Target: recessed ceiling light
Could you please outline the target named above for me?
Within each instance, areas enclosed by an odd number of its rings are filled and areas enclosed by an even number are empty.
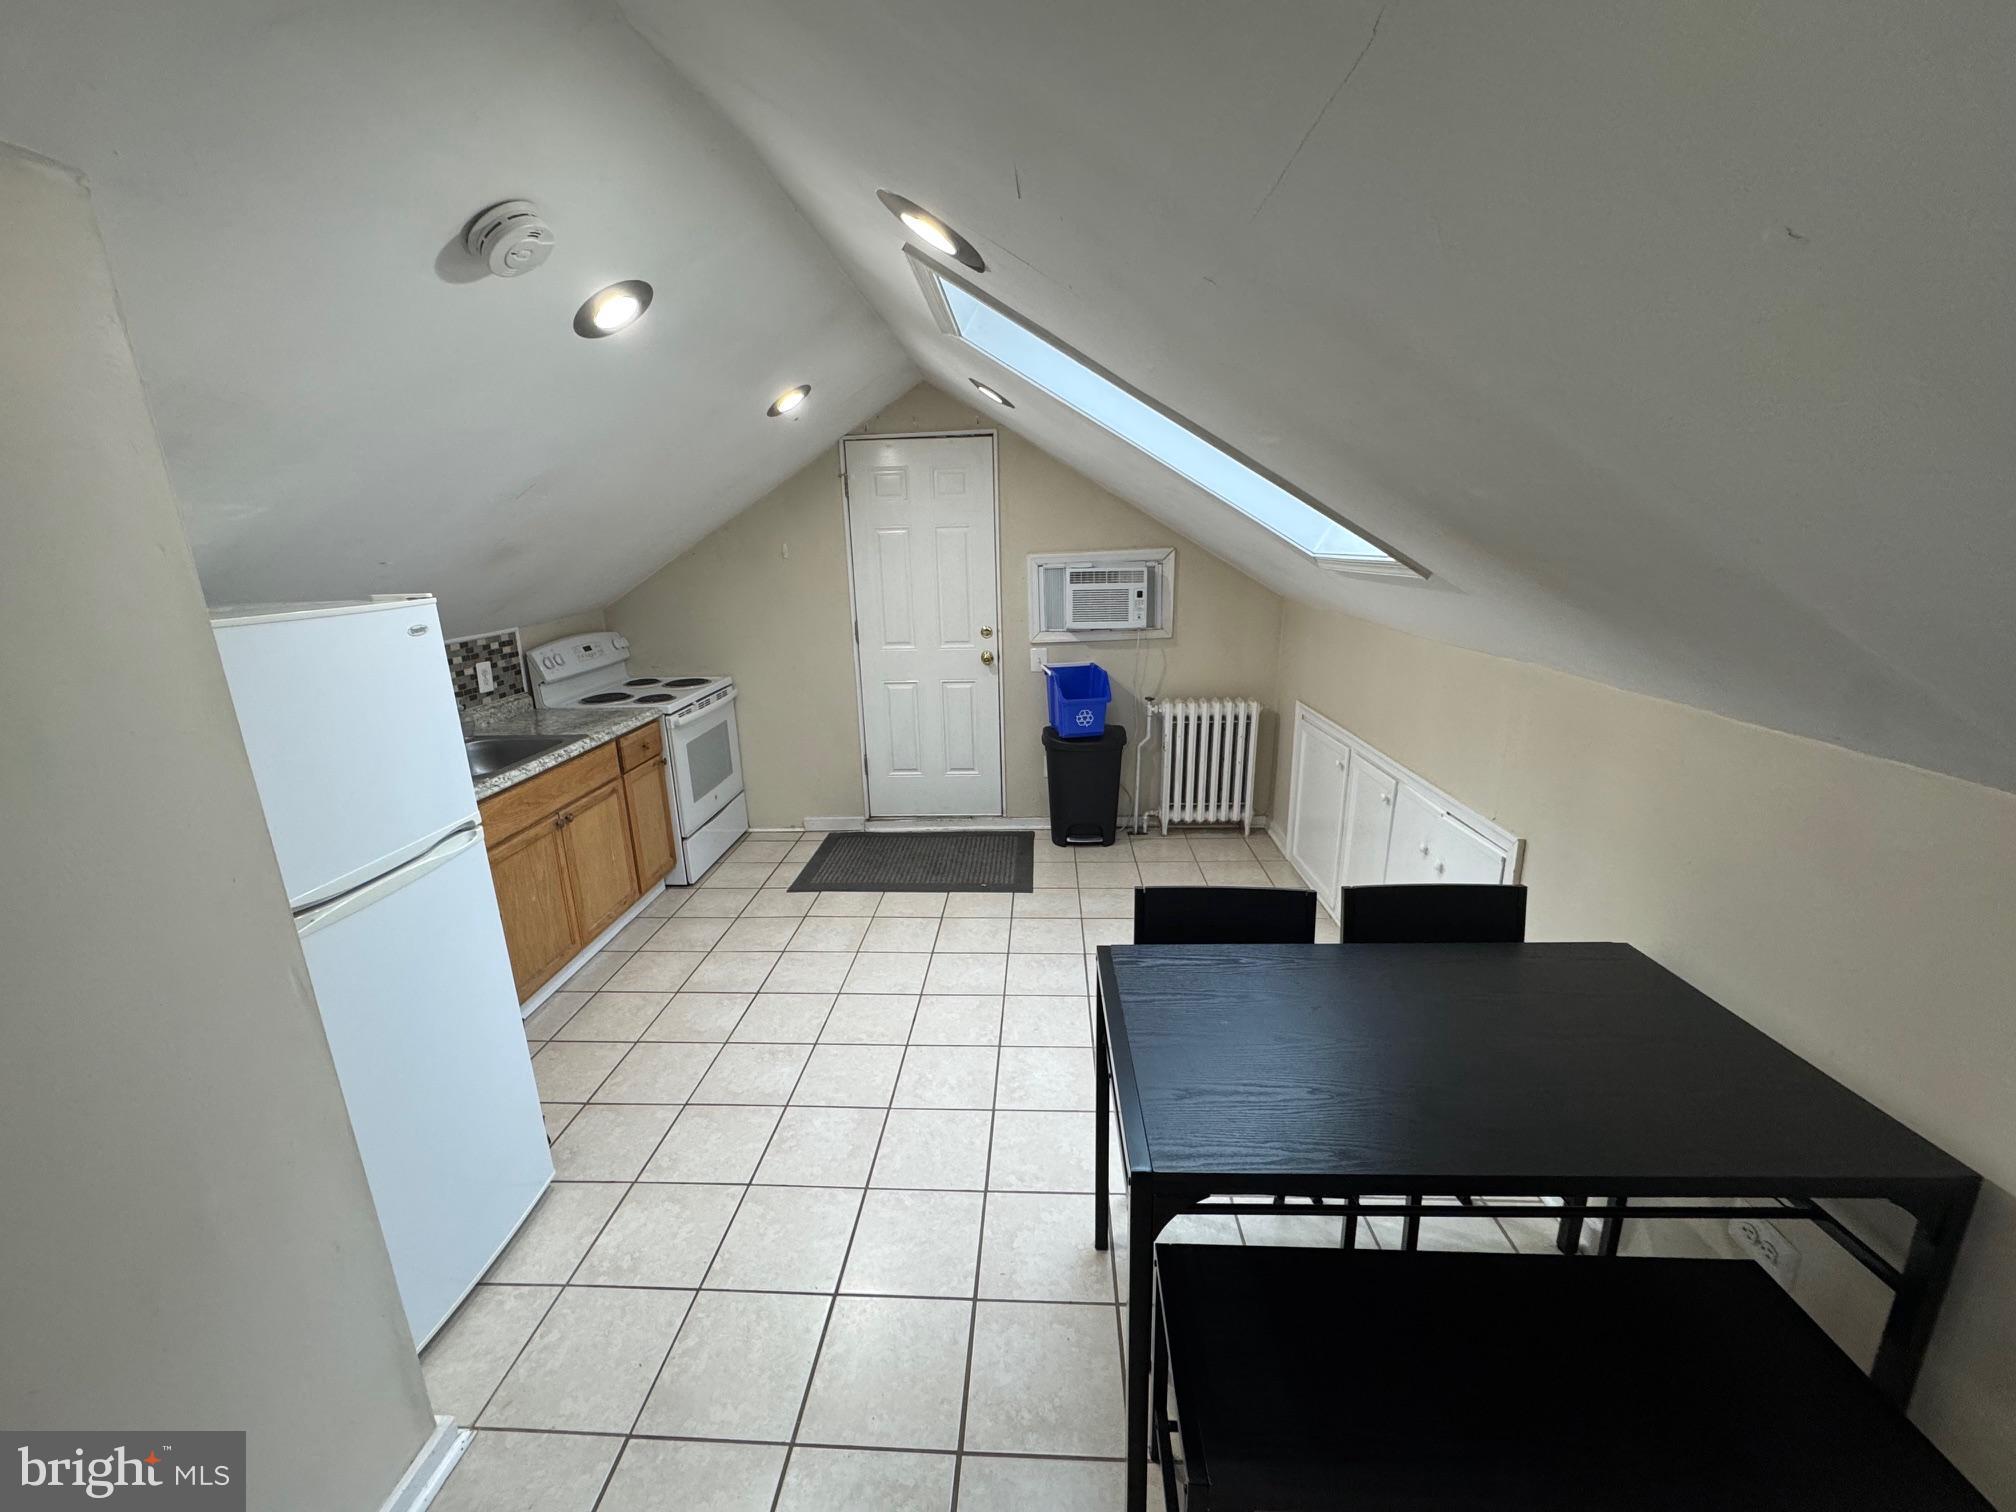
[[[1002,407],[1011,408],[1015,407],[1012,401],[995,389],[977,379],[968,379],[971,383],[982,396]]]
[[[786,417],[799,409],[809,396],[811,389],[810,384],[800,384],[779,394],[767,411],[768,417]]]
[[[650,305],[653,295],[652,287],[642,280],[628,280],[600,290],[582,304],[574,319],[573,328],[579,336],[597,338],[614,334],[635,323]]]
[[[909,199],[886,190],[877,190],[879,200],[916,237],[940,252],[952,257],[976,272],[986,272],[986,264],[972,244],[938,217]]]

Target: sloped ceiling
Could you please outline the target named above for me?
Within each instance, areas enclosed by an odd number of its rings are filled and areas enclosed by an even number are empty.
[[[418,587],[439,592],[451,634],[603,605],[777,482],[917,379],[911,362],[744,138],[635,35],[607,0],[6,0],[0,7],[0,136],[83,171],[91,184],[130,333],[211,602],[329,597]],[[475,278],[452,244],[475,211],[516,196],[536,200],[556,228],[559,248],[545,267],[518,279]],[[573,311],[596,288],[639,276],[656,287],[646,319],[617,338],[587,342],[571,333]],[[763,417],[777,391],[809,378],[815,401],[789,424]]]
[[[955,392],[980,375],[1018,399],[1003,422],[1282,591],[1402,628],[2006,787],[2016,787],[2011,573],[2016,573],[2015,95],[2016,11],[1998,3],[1662,4],[1156,0],[623,0],[636,26],[747,134],[926,374]],[[930,206],[981,247],[990,292],[1432,569],[1426,585],[1335,578],[940,335],[926,315],[878,187]]]

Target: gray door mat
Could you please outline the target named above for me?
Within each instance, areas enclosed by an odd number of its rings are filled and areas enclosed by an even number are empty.
[[[836,832],[827,836],[790,885],[789,891],[899,891],[1029,892],[1033,886],[1033,831],[949,831],[906,833]]]

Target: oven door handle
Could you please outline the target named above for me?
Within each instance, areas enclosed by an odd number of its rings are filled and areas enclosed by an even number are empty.
[[[708,704],[706,708],[689,711],[670,718],[667,722],[674,729],[681,728],[725,708],[736,700],[740,689],[731,689],[725,695]]]

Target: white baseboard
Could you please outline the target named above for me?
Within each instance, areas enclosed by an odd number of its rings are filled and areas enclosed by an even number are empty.
[[[474,1436],[469,1430],[457,1428],[453,1417],[436,1416],[434,1430],[382,1506],[379,1512],[419,1512],[431,1503],[472,1441]]]
[[[857,831],[866,828],[866,819],[861,816],[807,816],[802,824],[805,831]]]
[[[527,1018],[550,998],[580,966],[605,947],[618,932],[643,913],[644,909],[659,896],[663,889],[662,885],[654,884],[628,909],[613,922],[521,1005],[521,1018]]]

